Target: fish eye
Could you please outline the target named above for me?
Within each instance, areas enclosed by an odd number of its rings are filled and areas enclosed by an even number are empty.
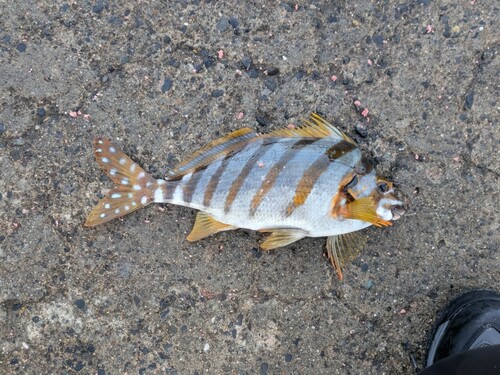
[[[383,181],[379,181],[377,185],[377,186],[380,191],[380,192],[385,193],[389,190],[389,187],[387,183]]]

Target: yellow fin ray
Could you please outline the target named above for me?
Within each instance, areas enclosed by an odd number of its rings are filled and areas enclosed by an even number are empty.
[[[208,214],[200,211],[197,215],[194,225],[191,232],[187,238],[188,241],[193,242],[204,238],[216,233],[223,231],[235,229],[236,227],[226,224],[219,222],[212,217]]]
[[[175,170],[170,173],[168,179],[172,180],[194,171],[194,170],[208,165],[222,156],[226,155],[242,148],[250,141],[260,136],[259,134],[249,128],[242,128],[227,135],[221,138],[211,142],[194,153],[190,158],[179,164]]]
[[[264,136],[279,137],[293,137],[316,138],[322,138],[331,137],[346,141],[355,145],[355,142],[334,126],[319,115],[313,112],[309,117],[309,119],[303,122],[302,126],[292,129],[287,128],[285,129],[278,129],[267,134]]]
[[[271,232],[271,233],[260,246],[264,250],[269,250],[285,246],[306,237],[306,233],[304,231],[297,229],[271,229],[269,230],[261,230],[261,232]]]
[[[342,268],[344,264],[356,258],[366,242],[366,237],[356,232],[352,232],[341,235],[336,235],[327,237],[327,254],[328,258],[335,270],[340,280],[344,279],[343,278]]]
[[[372,224],[377,227],[388,226],[392,225],[391,221],[383,220],[376,212],[375,207],[372,198],[368,197],[363,197],[346,204],[345,209],[341,211],[343,218],[359,220],[371,223]]]

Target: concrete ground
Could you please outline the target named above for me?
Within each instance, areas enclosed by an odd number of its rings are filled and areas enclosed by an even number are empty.
[[[455,295],[473,288],[498,288],[500,283],[499,234],[499,62],[498,1],[310,1],[306,2],[185,0],[155,1],[5,1],[0,1],[0,369],[1,374],[348,374],[411,374],[423,365],[428,336],[436,313]],[[263,132],[295,123],[312,111],[319,111],[358,141],[362,149],[379,159],[379,172],[397,182],[410,201],[411,210],[391,228],[365,230],[369,240],[361,255],[345,268],[345,280],[340,282],[323,255],[325,239],[307,239],[267,254],[256,250],[262,234],[241,230],[219,234],[192,244],[184,240],[196,217],[193,210],[171,206],[153,206],[93,230],[81,227],[91,208],[112,184],[96,166],[92,153],[92,139],[98,135],[107,136],[158,178],[207,142],[244,126]]]

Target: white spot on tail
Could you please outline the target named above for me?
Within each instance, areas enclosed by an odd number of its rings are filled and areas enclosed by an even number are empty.
[[[163,190],[161,188],[157,188],[155,191],[154,196],[154,202],[160,203],[164,202],[163,195]]]
[[[109,150],[111,153],[115,153],[116,151],[116,149],[115,148],[111,146],[109,149]]]
[[[133,196],[133,193],[128,193],[128,197],[130,200]]]
[[[126,179],[122,179],[121,182],[122,185],[128,185],[129,182],[128,179],[124,178]]]
[[[97,148],[96,151],[97,152],[99,153],[102,152],[102,148]]]
[[[105,209],[108,209],[112,206],[108,203],[107,203],[104,205]]]
[[[137,191],[137,190],[141,190],[141,186],[136,184],[137,185],[133,185],[133,189]]]
[[[112,199],[116,199],[121,198],[121,194],[119,193],[113,193],[111,196]]]
[[[119,158],[119,163],[120,165],[124,165],[126,163],[126,159],[125,158],[121,158],[120,160]]]
[[[118,209],[117,208],[114,212],[116,213],[114,214],[119,214],[120,210]]]
[[[98,144],[103,144],[103,141],[102,140],[98,140]]]
[[[127,212],[130,208],[128,205],[124,207]]]
[[[103,163],[109,163],[109,159],[105,157],[104,157],[101,159]]]
[[[109,172],[111,176],[115,176],[117,172],[118,171],[114,168],[111,168]]]
[[[99,216],[101,217],[99,218],[104,218],[106,216],[105,213],[101,213]]]
[[[141,199],[141,204],[144,205],[146,204],[148,199],[147,196],[143,196]]]
[[[134,162],[130,167],[130,172],[134,172],[135,168],[136,168],[136,164]]]
[[[132,206],[136,206],[137,205],[135,201],[133,201],[131,202]]]
[[[141,171],[138,176],[137,178],[140,179],[144,177],[145,176],[145,172],[143,171]]]

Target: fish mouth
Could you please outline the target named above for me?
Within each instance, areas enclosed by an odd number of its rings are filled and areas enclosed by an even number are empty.
[[[392,220],[398,220],[403,215],[407,212],[406,208],[401,205],[393,205],[392,207],[391,205]]]

